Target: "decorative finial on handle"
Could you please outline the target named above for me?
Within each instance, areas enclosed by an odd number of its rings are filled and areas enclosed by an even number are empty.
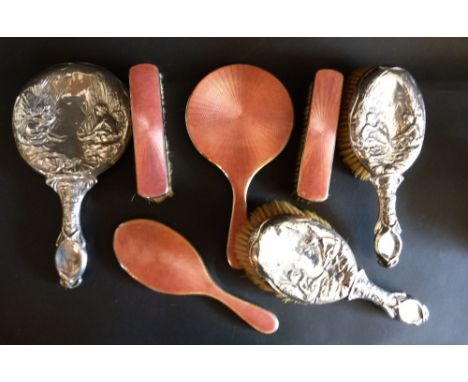
[[[56,268],[59,274],[60,280],[60,284],[67,289],[72,289],[80,285],[82,281],[82,277],[87,265],[87,253],[84,247],[83,247],[73,240],[67,239],[61,241],[56,251],[55,260]]]
[[[417,300],[412,298],[404,293],[391,293],[391,305],[382,306],[386,310],[390,317],[397,319],[405,323],[415,325],[417,326],[427,321],[429,317],[429,311],[427,307],[423,304]]]

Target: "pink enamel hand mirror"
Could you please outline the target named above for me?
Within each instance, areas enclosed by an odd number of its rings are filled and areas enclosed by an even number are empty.
[[[255,66],[238,64],[223,67],[208,74],[195,88],[188,102],[186,112],[186,124],[191,140],[200,153],[221,169],[230,181],[233,192],[233,204],[227,248],[227,259],[232,268],[241,269],[234,253],[235,236],[247,219],[246,195],[248,187],[254,175],[282,151],[289,139],[293,126],[294,113],[291,99],[286,89],[278,79],[268,72]]]

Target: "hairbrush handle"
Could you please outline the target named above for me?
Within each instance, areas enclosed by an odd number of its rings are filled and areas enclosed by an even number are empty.
[[[410,297],[403,293],[396,292],[392,293],[381,288],[369,280],[364,270],[360,270],[356,275],[353,281],[348,298],[349,300],[360,299],[368,300],[384,309],[391,318],[397,319],[405,323],[415,325],[419,325],[427,321],[429,317],[429,312],[426,306],[417,300]]]
[[[401,228],[397,218],[396,209],[396,190],[403,180],[403,176],[397,174],[381,175],[372,181],[376,189],[379,200],[380,209],[379,210],[379,218],[375,228],[375,235],[374,248],[378,258],[379,264],[389,268],[394,266],[398,263],[402,248]]]
[[[82,200],[87,192],[97,181],[93,175],[70,175],[54,176],[47,179],[46,183],[57,192],[61,200],[63,213],[61,231],[56,243],[57,249],[55,255],[55,260],[56,268],[59,274],[61,285],[69,289],[74,288],[80,285],[82,280],[82,276],[86,268],[88,255],[87,257],[85,240],[82,233],[80,221],[80,215]]]
[[[247,210],[246,197],[248,185],[251,180],[243,181],[239,181],[235,183],[231,183],[233,194],[233,203],[230,224],[227,247],[227,258],[230,266],[235,269],[241,269],[242,267],[239,262],[235,253],[235,248],[236,236],[247,221]]]
[[[243,320],[256,330],[264,334],[271,334],[277,331],[279,326],[279,322],[275,314],[272,313],[267,310],[234,296],[215,285],[214,286],[208,295],[213,298],[221,302],[239,316]]]

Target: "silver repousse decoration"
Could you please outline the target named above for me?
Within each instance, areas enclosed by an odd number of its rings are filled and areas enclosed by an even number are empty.
[[[356,156],[370,175],[370,180],[375,187],[379,198],[380,210],[378,223],[375,228],[375,250],[380,263],[385,266],[390,267],[397,265],[402,248],[401,230],[396,213],[396,192],[398,187],[403,180],[402,174],[412,165],[418,156],[422,147],[425,130],[425,111],[423,99],[418,87],[411,75],[402,68],[381,66],[370,69],[360,80],[357,89],[351,102],[351,111],[349,116],[351,145]]]
[[[266,220],[254,233],[249,244],[250,252],[250,260],[256,271],[279,295],[294,302],[306,304],[324,304],[338,301],[345,298],[349,300],[366,299],[383,308],[389,316],[409,324],[419,325],[428,319],[429,313],[425,305],[403,293],[390,293],[377,286],[368,279],[364,271],[358,269],[353,253],[347,243],[332,228],[321,222],[308,218],[285,215]]]
[[[29,83],[16,98],[13,114],[13,131],[18,149],[23,158],[35,169],[46,177],[46,183],[58,193],[62,202],[63,214],[62,229],[57,241],[55,261],[62,285],[68,288],[76,287],[81,283],[87,262],[87,255],[85,241],[81,231],[80,218],[81,203],[86,193],[97,181],[96,177],[117,161],[125,149],[131,133],[128,94],[122,83],[113,74],[102,68],[90,64],[78,63],[70,63],[58,65],[44,72]]]

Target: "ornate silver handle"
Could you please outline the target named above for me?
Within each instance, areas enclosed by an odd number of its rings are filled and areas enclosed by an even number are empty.
[[[349,300],[360,299],[368,300],[384,309],[390,317],[401,321],[408,324],[419,325],[427,321],[429,317],[429,312],[426,306],[417,300],[410,297],[403,293],[396,292],[392,293],[385,290],[379,287],[369,280],[363,269],[361,270],[355,276],[348,298]]]
[[[76,287],[81,283],[83,274],[86,268],[88,255],[87,257],[85,240],[82,234],[80,219],[80,213],[82,201],[86,193],[97,181],[95,177],[89,174],[80,174],[76,175],[56,175],[47,178],[46,183],[57,192],[61,199],[63,214],[61,231],[56,243],[57,247],[55,255],[55,263],[60,279],[61,285],[69,289]]]
[[[398,263],[402,248],[401,229],[397,218],[396,209],[396,190],[403,180],[403,176],[399,174],[389,174],[380,176],[372,181],[376,189],[379,200],[380,209],[379,212],[379,218],[375,228],[375,235],[374,248],[378,258],[378,262],[382,265],[389,268],[394,266]]]

